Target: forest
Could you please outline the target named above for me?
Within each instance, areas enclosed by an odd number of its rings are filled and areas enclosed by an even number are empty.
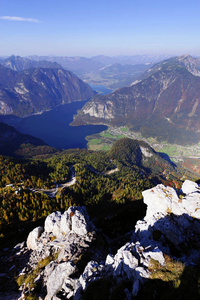
[[[69,206],[83,205],[87,207],[90,217],[96,219],[96,225],[101,227],[113,234],[118,230],[122,231],[133,225],[144,211],[141,192],[154,186],[159,183],[170,185],[178,188],[182,185],[180,178],[191,178],[191,174],[187,173],[184,169],[177,167],[159,156],[151,147],[144,142],[125,138],[116,142],[109,151],[90,151],[86,149],[71,149],[47,154],[39,158],[23,159],[1,156],[0,157],[0,233],[2,241],[11,233],[19,232],[23,231],[26,226],[35,226],[35,223],[42,221],[45,217],[54,211],[58,210],[65,211]],[[73,166],[76,180],[75,184],[58,190],[54,197],[47,195],[44,190],[53,189],[60,184],[68,182],[72,176],[71,167]],[[145,148],[150,153],[149,157],[144,157],[141,151],[141,147]],[[109,170],[115,170],[114,172],[109,174]]]

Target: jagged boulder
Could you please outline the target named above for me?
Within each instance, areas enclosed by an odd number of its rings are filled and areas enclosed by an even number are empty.
[[[90,261],[87,265],[83,273],[79,278],[76,283],[76,289],[74,292],[74,299],[78,300],[83,298],[81,296],[91,282],[104,278],[112,279],[113,285],[118,285],[122,282],[127,280],[132,282],[132,296],[136,296],[141,286],[148,277],[149,277],[150,273],[147,268],[151,258],[158,260],[161,265],[164,265],[165,261],[163,254],[158,248],[159,247],[154,248],[150,247],[147,249],[145,249],[138,243],[129,242],[119,249],[115,255],[108,254],[105,262]],[[129,296],[131,298],[131,292]]]
[[[142,192],[143,198],[144,198],[144,202],[147,206],[147,210],[146,215],[144,219],[150,224],[154,224],[156,220],[161,218],[161,213],[163,218],[164,217],[172,213],[176,215],[189,214],[187,215],[192,217],[200,219],[200,190],[197,184],[191,181],[187,180],[183,183],[182,191],[186,196],[179,199],[177,193],[174,188],[168,187],[163,186],[165,185],[160,184],[153,188]]]
[[[145,220],[148,220],[148,224],[155,221],[155,216],[158,212],[163,214],[162,215],[162,217],[164,217],[170,212],[172,212],[172,210],[179,200],[176,192],[173,188],[169,187],[166,187],[162,184],[160,184],[155,187],[151,189],[143,191],[142,193],[143,197],[143,202],[147,205],[147,209],[146,213]],[[161,215],[158,216],[160,219]]]
[[[43,287],[42,293],[45,293],[45,289],[47,289],[47,294],[45,299],[57,299],[56,293],[61,293],[67,299],[72,297],[79,288],[80,284],[78,286],[77,284],[80,274],[71,279],[72,274],[76,273],[77,269],[74,263],[78,261],[88,248],[93,240],[95,235],[95,228],[92,222],[89,221],[89,217],[85,208],[83,207],[70,207],[69,209],[62,214],[62,213],[58,211],[53,213],[46,218],[44,226],[44,232],[42,227],[35,228],[29,235],[27,241],[27,248],[33,250],[30,254],[28,261],[20,273],[22,275],[29,273],[38,268],[38,263],[43,262],[41,264],[48,263],[43,271],[39,272],[37,281],[43,282]],[[26,291],[25,283],[21,288],[23,297],[23,291]]]
[[[45,221],[45,225],[44,226],[45,232],[49,233],[53,232],[52,233],[56,236],[60,234],[60,229],[61,215],[62,215],[60,211],[56,211],[58,212],[54,212],[48,216],[47,217]]]
[[[39,226],[40,227],[37,227],[29,233],[27,240],[27,245],[28,249],[32,250],[36,250],[38,246],[37,241],[38,239],[41,235],[43,231],[43,227]]]
[[[195,192],[200,192],[200,190],[198,184],[192,181],[188,180],[186,180],[183,184],[181,189],[183,193],[187,195]]]
[[[185,261],[195,262],[197,260],[197,256],[193,252],[191,245],[195,245],[196,249],[200,249],[199,233],[200,229],[200,192],[198,184],[188,180],[184,182],[181,190],[185,195],[181,195],[180,199],[177,193],[173,188],[162,185],[158,185],[153,188],[143,192],[144,201],[147,205],[147,211],[144,220],[137,222],[133,236],[134,241],[140,240],[141,244],[145,247],[149,245],[157,245],[161,250],[170,255],[172,252],[178,255]]]
[[[51,214],[46,218],[45,223],[45,231],[49,233],[53,233],[54,236],[59,237],[59,236],[68,234],[70,231],[82,236],[87,235],[88,231],[93,229],[93,225],[89,222],[89,217],[85,208],[83,207],[70,207],[69,209],[62,214],[58,211]]]
[[[64,285],[66,285],[65,281],[69,279],[69,276],[76,272],[76,266],[71,262],[62,262],[64,263],[57,264],[53,270],[48,277],[46,285],[47,287],[47,293],[46,300],[50,300],[62,289]]]

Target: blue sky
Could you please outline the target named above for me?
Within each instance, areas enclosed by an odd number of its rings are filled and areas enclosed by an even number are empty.
[[[10,55],[14,54],[23,56],[35,54],[40,55],[84,56],[88,57],[101,54],[110,56],[121,55],[150,54],[166,54],[175,55],[188,54],[200,56],[200,0],[181,1],[177,0],[160,1],[156,0],[104,0],[98,1],[84,0],[47,0],[0,0],[0,56]]]

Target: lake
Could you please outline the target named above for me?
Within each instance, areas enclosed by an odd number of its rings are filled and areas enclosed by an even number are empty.
[[[90,87],[98,93],[102,94],[100,95],[105,95],[109,94],[113,92],[113,90],[106,87],[102,85],[94,85],[89,83]]]
[[[8,124],[13,126],[22,133],[28,134],[36,137],[41,139],[49,145],[53,147],[65,149],[74,148],[84,148],[87,146],[87,142],[84,138],[88,135],[95,134],[107,129],[107,126],[101,125],[95,125],[77,126],[77,127],[68,125],[73,121],[73,115],[77,114],[77,110],[80,110],[87,101],[81,101],[68,104],[62,105],[42,114],[30,116],[31,117],[22,118],[7,116],[0,116],[0,121]]]

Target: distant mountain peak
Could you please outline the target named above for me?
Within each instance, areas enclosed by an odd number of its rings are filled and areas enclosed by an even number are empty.
[[[32,68],[41,68],[39,67],[48,68],[58,68],[62,69],[62,66],[55,62],[45,61],[46,60],[40,61],[33,60],[26,58],[12,55],[12,56],[9,57],[5,59],[0,62],[3,66],[11,69],[15,71],[21,71]]]
[[[186,54],[184,55],[178,56],[179,60],[190,58],[191,58],[193,57],[188,54]]]
[[[53,108],[58,105],[79,101],[88,100],[95,94],[91,87],[84,82],[71,72],[68,71],[61,68],[31,68],[18,72],[0,65],[0,114],[7,115],[11,114],[22,117],[37,113],[41,113],[45,111]]]
[[[166,140],[172,143],[187,144],[199,141],[200,122],[199,118],[200,110],[200,59],[188,56],[184,56],[171,58],[156,64],[143,74],[132,86],[116,90],[114,93],[104,96],[95,96],[85,105],[74,120],[74,124],[97,124],[101,123],[113,126],[120,126],[124,125],[137,131],[142,132],[144,136],[154,136],[161,140]]]

